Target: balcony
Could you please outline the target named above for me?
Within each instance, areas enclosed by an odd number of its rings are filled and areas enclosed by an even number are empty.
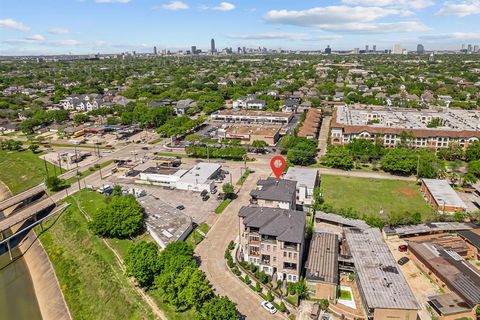
[[[256,257],[260,256],[260,252],[256,251],[249,251],[249,255],[252,256],[256,256]]]
[[[270,256],[268,255],[262,255],[261,264],[264,265],[270,265]]]

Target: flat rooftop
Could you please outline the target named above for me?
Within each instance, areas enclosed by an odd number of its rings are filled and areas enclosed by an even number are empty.
[[[225,109],[217,112],[211,115],[235,116],[239,116],[260,117],[291,117],[292,113],[279,112],[263,111],[258,111],[241,109],[235,110],[229,109]]]
[[[253,135],[272,136],[272,137],[276,135],[280,131],[281,127],[282,126],[273,126],[251,125],[231,125],[224,129],[227,133],[232,134],[249,134]]]
[[[149,167],[142,172],[144,173],[152,174],[171,175],[180,175],[176,173],[182,173],[183,175],[186,171],[187,170],[176,169],[178,168],[160,167]]]
[[[297,187],[304,186],[309,189],[313,189],[317,186],[318,176],[318,170],[313,168],[295,167],[290,167],[284,177],[284,179],[288,180],[292,180],[297,182]]]
[[[432,222],[430,223],[413,225],[397,226],[392,226],[384,227],[383,231],[384,231],[387,236],[397,235],[401,237],[411,235],[444,232],[465,230],[469,230],[473,228],[472,224],[467,223],[455,222]]]
[[[454,251],[446,249],[439,245],[429,242],[418,243],[414,242],[409,242],[409,248],[413,254],[415,254],[419,260],[441,279],[446,284],[449,289],[457,294],[472,308],[476,305],[480,304],[480,271],[459,255]]]
[[[331,223],[336,225],[350,227],[354,227],[360,229],[367,229],[371,227],[362,220],[347,218],[344,217],[336,214],[327,213],[320,211],[316,211],[315,215],[315,219],[324,222]]]
[[[314,232],[311,239],[308,257],[306,264],[306,278],[310,281],[315,281],[328,283],[337,285],[338,281],[338,266],[339,244],[339,239],[337,235],[332,233]]]
[[[200,184],[204,183],[212,177],[221,167],[219,164],[203,162],[200,162],[191,169],[181,177],[180,182],[187,183],[196,184]]]
[[[163,247],[172,242],[184,239],[185,235],[190,229],[192,225],[191,218],[187,216],[177,209],[169,205],[153,195],[147,195],[137,200],[144,209],[146,214],[145,223],[150,231],[153,231],[152,237]]]
[[[446,206],[461,208],[467,209],[467,206],[455,191],[448,183],[446,180],[434,179],[422,179],[423,184],[424,183],[435,200],[435,201],[439,207]]]
[[[417,301],[398,266],[397,263],[384,240],[380,231],[376,228],[372,228],[361,230],[360,229],[345,229],[345,237],[354,263],[358,281],[364,296],[368,309],[384,308],[389,309],[419,310],[419,306]]]
[[[452,292],[447,293],[428,297],[430,304],[441,313],[441,315],[447,316],[470,311],[471,310],[464,300],[456,294]]]
[[[421,110],[406,108],[398,108],[367,106],[357,106],[353,107],[345,106],[338,106],[336,110],[336,123],[352,126],[366,126],[390,128],[411,129],[440,130],[446,130],[459,131],[463,130],[480,131],[480,111],[476,110],[467,110],[450,108]],[[438,118],[442,120],[442,126],[435,128],[426,127],[432,118]],[[368,125],[369,120],[377,119],[380,123]]]

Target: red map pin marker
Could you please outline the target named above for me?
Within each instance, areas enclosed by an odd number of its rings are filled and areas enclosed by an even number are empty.
[[[286,167],[286,161],[283,156],[278,155],[276,156],[275,156],[271,159],[270,164],[272,170],[277,179],[281,176]]]

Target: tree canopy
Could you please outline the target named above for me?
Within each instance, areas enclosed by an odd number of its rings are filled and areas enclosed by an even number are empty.
[[[105,237],[125,238],[138,234],[143,228],[143,210],[133,195],[129,195],[125,196],[114,196],[108,204],[103,208],[99,210],[92,215],[92,220],[90,223],[90,228],[98,235]]]

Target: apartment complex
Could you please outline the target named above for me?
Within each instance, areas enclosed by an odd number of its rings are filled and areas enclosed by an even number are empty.
[[[305,225],[306,221],[305,214],[299,211],[264,207],[249,206],[240,208],[239,215],[240,258],[244,260],[259,266],[260,270],[281,280],[285,280],[289,282],[295,282],[299,279],[302,268],[302,259],[305,246]]]
[[[411,133],[415,138],[410,142],[413,147],[437,149],[447,147],[452,143],[456,143],[465,148],[472,142],[480,140],[480,111],[448,108],[423,110],[369,106],[338,106],[333,113],[331,129],[331,141],[333,145],[345,144],[357,139],[381,140],[386,147],[394,147],[401,142],[400,135],[404,132]]]

